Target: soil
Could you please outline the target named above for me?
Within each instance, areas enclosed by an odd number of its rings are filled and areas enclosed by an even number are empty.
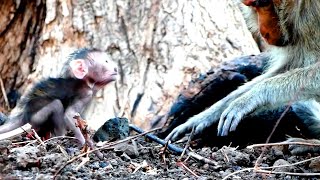
[[[143,137],[123,143],[102,151],[104,155],[104,160],[100,160],[92,153],[89,154],[89,161],[81,165],[82,158],[77,159],[66,165],[67,161],[80,154],[81,150],[74,139],[64,138],[53,139],[45,142],[46,147],[41,146],[36,140],[28,141],[20,137],[11,141],[7,140],[0,142],[0,179],[52,179],[55,177],[57,179],[200,179],[221,179],[231,173],[237,171],[254,167],[256,161],[261,153],[261,148],[249,149],[237,149],[232,147],[212,148],[207,147],[194,150],[198,155],[208,158],[214,163],[208,164],[190,157],[183,156],[182,161],[179,161],[180,156],[164,150],[162,146],[156,143],[150,142]],[[260,167],[267,167],[292,164],[315,156],[318,154],[310,154],[303,156],[292,156],[284,147],[273,147],[266,150],[261,160]],[[282,173],[278,174],[262,173],[256,173],[252,171],[243,171],[234,175],[229,179],[318,179],[315,177],[295,176]],[[320,160],[318,159],[312,161],[293,166],[282,167],[270,169],[274,172],[312,173],[320,171]]]

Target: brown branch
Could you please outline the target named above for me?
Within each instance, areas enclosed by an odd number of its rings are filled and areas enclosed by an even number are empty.
[[[82,150],[82,152],[89,152],[89,149],[96,149],[94,144],[89,134],[90,133],[88,129],[88,125],[86,121],[81,117],[79,113],[76,113],[73,118],[76,120],[76,127],[79,127],[83,136],[85,140],[85,142],[84,146]],[[93,151],[94,153],[98,158],[102,160],[103,159],[103,155],[98,149],[97,151]]]

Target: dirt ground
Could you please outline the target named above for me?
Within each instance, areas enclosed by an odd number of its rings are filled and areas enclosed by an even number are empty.
[[[74,139],[64,138],[57,138],[45,142],[45,148],[34,140],[28,141],[20,137],[11,141],[0,141],[0,179],[52,179],[55,177],[57,179],[221,179],[233,172],[241,171],[228,179],[317,179],[317,176],[305,176],[309,173],[315,173],[320,171],[320,160],[317,159],[299,164],[295,166],[292,164],[317,156],[317,154],[310,154],[303,156],[292,156],[284,147],[273,147],[267,149],[261,159],[260,167],[282,166],[287,165],[286,167],[280,167],[265,169],[260,168],[260,170],[266,170],[271,172],[262,173],[244,170],[254,167],[256,161],[261,153],[261,148],[247,149],[238,150],[231,147],[215,148],[203,148],[194,150],[199,156],[211,159],[211,164],[184,155],[181,162],[178,155],[163,150],[161,145],[151,142],[142,137],[119,144],[102,151],[104,155],[104,160],[100,160],[92,153],[89,154],[90,160],[81,165],[83,158],[74,159],[70,164],[66,164],[67,162],[81,153]],[[304,173],[304,176],[291,175],[283,172],[300,173]]]

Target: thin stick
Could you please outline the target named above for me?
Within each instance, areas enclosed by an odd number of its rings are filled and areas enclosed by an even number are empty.
[[[38,135],[34,129],[32,129],[32,133],[33,132],[35,137],[44,148],[46,149],[46,145],[44,143]]]
[[[222,179],[222,180],[226,180],[232,176],[233,176],[242,172],[254,170],[256,168],[244,168],[246,169],[239,170],[229,174]]]
[[[62,138],[75,139],[77,140],[77,138],[69,136],[55,136],[57,137],[53,137],[42,142],[44,142],[45,143],[52,140]]]
[[[257,170],[256,172],[262,173],[273,174],[283,174],[295,176],[320,176],[320,173],[301,173],[285,172],[279,172],[264,170]]]
[[[63,138],[73,139],[78,140],[74,137],[66,136],[55,136],[57,137],[53,137],[48,139],[44,141],[42,141],[46,144],[48,141],[56,139]],[[29,143],[31,144],[35,143],[33,142]],[[41,145],[36,146],[38,147]]]
[[[178,167],[179,166],[182,166],[185,170],[193,175],[198,178],[199,178],[199,176],[189,168],[182,162],[177,162]]]
[[[303,142],[282,142],[278,143],[274,143],[260,144],[255,144],[245,147],[249,149],[252,148],[261,147],[272,146],[276,146],[291,145],[298,145],[313,146],[320,146],[320,144],[316,144]]]
[[[318,159],[320,158],[320,156],[316,156],[318,157],[315,157],[305,160],[297,162],[292,164],[286,165],[273,166],[269,167],[259,167],[247,168],[237,171],[234,172],[228,175],[221,180],[226,180],[232,176],[234,176],[234,175],[242,172],[247,171],[255,170],[257,172],[262,169],[263,170],[267,169],[271,169],[285,167],[295,166],[300,164],[308,162],[313,160]]]
[[[122,106],[120,109],[119,114],[118,112],[118,117],[123,117],[125,113],[125,108],[126,108],[129,101],[129,95],[133,87],[132,83],[129,89],[128,87],[127,93],[125,94],[127,94],[124,98]]]
[[[17,145],[24,144],[28,144],[37,142],[37,140],[26,140],[28,141],[24,141],[12,143],[12,145]]]
[[[274,133],[280,122],[284,116],[289,110],[290,107],[292,103],[292,101],[291,101],[284,111],[276,122],[276,123],[273,128],[266,141],[266,144],[268,144],[271,138]],[[259,165],[261,161],[264,154],[265,154],[266,148],[267,147],[263,147],[262,150],[262,151],[255,163],[255,166],[253,167],[257,168]],[[295,97],[294,99],[296,99]]]
[[[187,151],[187,155],[195,159],[203,162],[207,164],[214,165],[212,166],[217,166],[218,164],[218,163],[202,156],[196,153],[189,151]]]
[[[179,159],[183,159],[182,158],[184,155],[187,149],[190,145],[191,139],[193,138],[193,134],[195,129],[195,127],[193,127],[188,139],[188,140],[184,148],[182,153],[181,154]]]
[[[2,94],[3,94],[4,100],[9,111],[11,109],[9,103],[8,98],[6,94],[5,87],[4,89],[4,84],[2,79],[0,76],[0,83]]]
[[[225,156],[227,162],[230,162],[230,160],[224,150],[222,148],[220,149],[221,153]]]

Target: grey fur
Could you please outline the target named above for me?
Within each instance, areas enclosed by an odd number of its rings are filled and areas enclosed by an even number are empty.
[[[289,0],[282,0],[280,5],[275,5],[275,10],[279,18],[280,28],[287,45],[282,47],[271,46],[268,52],[270,59],[269,65],[265,73],[240,87],[210,107],[206,110],[191,118],[185,123],[177,127],[168,135],[166,139],[175,141],[195,127],[195,134],[199,134],[206,128],[219,121],[218,128],[218,135],[227,136],[229,131],[234,131],[241,120],[245,115],[260,107],[269,106],[275,106],[302,101],[307,110],[313,113],[316,122],[320,121],[317,114],[319,110],[316,111],[312,108],[319,107],[318,103],[320,95],[320,68],[319,64],[320,52],[320,1],[310,0],[301,0],[297,1]],[[256,32],[258,31],[257,14],[249,7],[243,6],[250,29]]]

